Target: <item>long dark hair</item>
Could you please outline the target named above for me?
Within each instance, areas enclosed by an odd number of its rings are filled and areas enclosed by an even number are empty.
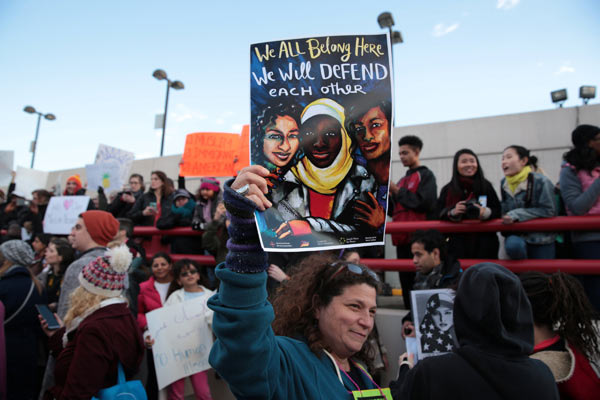
[[[522,146],[518,145],[510,145],[505,148],[504,151],[510,148],[514,150],[517,154],[520,160],[526,157],[527,157],[528,161],[527,160],[526,166],[530,166],[534,168],[533,169],[537,170],[538,166],[537,164],[538,160],[539,159],[535,156],[530,154],[530,150],[529,150]]]
[[[454,196],[459,198],[463,195],[464,189],[460,180],[461,175],[459,174],[458,167],[458,162],[461,155],[468,154],[474,157],[477,163],[477,170],[473,178],[472,192],[474,196],[478,196],[484,194],[485,182],[484,174],[479,160],[476,154],[471,149],[464,148],[455,153],[453,161],[453,172],[450,184],[450,190]]]
[[[61,238],[54,238],[49,242],[54,245],[59,256],[63,257],[59,268],[61,274],[64,273],[68,266],[73,262],[74,258],[74,250],[70,244],[67,239]]]
[[[198,271],[199,277],[198,284],[208,288],[209,284],[208,278],[206,272],[206,268],[204,267],[201,268],[196,262],[190,259],[183,259],[176,261],[173,265],[172,270],[173,278],[174,278],[169,287],[166,298],[167,298],[174,292],[184,287],[177,282],[181,274],[181,273],[193,268]]]
[[[164,198],[168,197],[174,190],[172,185],[169,185],[168,179],[169,179],[163,171],[156,170],[151,172],[151,175],[155,175],[161,180],[163,184],[160,189],[161,193],[161,197]],[[150,186],[149,192],[154,192],[154,191]]]
[[[325,347],[315,314],[317,310],[330,304],[334,297],[341,295],[345,288],[364,283],[378,290],[379,286],[377,281],[373,277],[366,273],[359,275],[351,272],[346,269],[334,276],[337,270],[336,266],[345,263],[328,254],[316,254],[306,258],[290,271],[290,280],[280,287],[273,301],[275,316],[272,326],[275,333],[282,336],[295,337],[301,336],[306,339],[311,350],[318,355]],[[372,362],[373,352],[367,339],[362,348],[355,356],[368,364]]]
[[[600,132],[600,128],[592,125],[579,125],[572,133],[572,142],[575,147],[563,155],[563,159],[570,164],[575,167],[576,170],[585,170],[590,171],[600,164],[600,157],[593,148],[589,147],[588,143]]]
[[[535,324],[546,326],[555,332],[580,351],[590,360],[600,355],[600,333],[595,321],[599,316],[588,299],[580,282],[575,278],[560,271],[550,275],[535,271],[521,274],[520,279],[531,304]]]

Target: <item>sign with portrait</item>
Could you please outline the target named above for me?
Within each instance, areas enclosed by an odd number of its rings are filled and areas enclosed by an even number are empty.
[[[387,206],[392,125],[393,118],[391,54],[388,34],[317,37],[275,41],[251,45],[251,114],[250,135],[251,163],[265,166],[271,173],[268,178],[270,199],[274,206],[256,214],[262,245],[265,251],[316,250],[384,244],[385,223]]]
[[[455,291],[451,289],[433,289],[429,290],[415,290],[411,291],[412,309],[418,347],[418,359],[421,360],[427,357],[449,353],[458,346],[454,329],[453,312],[453,307],[455,295]]]
[[[77,221],[79,215],[86,211],[90,200],[89,196],[53,196],[50,199],[44,218],[43,225],[44,233],[51,234],[68,235]]]

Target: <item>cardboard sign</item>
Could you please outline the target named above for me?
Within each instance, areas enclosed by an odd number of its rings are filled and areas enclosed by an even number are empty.
[[[207,307],[205,298],[201,297],[185,301],[181,303],[157,309],[146,314],[149,332],[155,342],[152,348],[159,390],[175,381],[185,377],[211,368],[208,362],[208,358],[213,342],[212,333],[206,321]]]
[[[200,132],[187,134],[183,157],[182,158],[183,162],[180,167],[180,175],[188,177],[228,177],[234,175],[234,160],[240,145],[240,135],[229,133]]]
[[[89,196],[53,196],[50,200],[44,219],[44,233],[66,235],[70,233],[72,228],[75,224],[80,214],[86,211],[90,200]]]
[[[113,163],[98,163],[96,164],[90,164],[86,165],[86,174],[89,189],[96,191],[98,187],[102,187],[107,194],[114,190],[118,191],[122,189],[123,183],[120,166]]]
[[[253,44],[250,48],[251,123],[250,144],[252,164],[262,165],[270,171],[268,197],[274,206],[256,214],[262,247],[267,251],[310,251],[384,244],[393,120],[391,47],[388,34],[315,37],[282,40]]]
[[[48,172],[31,169],[18,166],[16,171],[15,184],[15,189],[14,194],[28,199],[32,199],[32,191],[39,189],[45,189],[48,176]]]
[[[10,184],[11,178],[11,172],[13,169],[14,155],[14,151],[0,151],[0,187],[7,186]]]
[[[127,182],[129,173],[131,169],[132,163],[135,157],[134,153],[106,145],[100,144],[97,151],[94,164],[109,164],[117,166],[119,167],[120,182]],[[95,190],[95,187],[90,186],[88,181],[89,187]]]

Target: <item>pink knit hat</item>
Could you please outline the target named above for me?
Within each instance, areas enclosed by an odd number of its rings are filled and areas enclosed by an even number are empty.
[[[82,287],[88,291],[95,294],[107,297],[116,297],[122,295],[126,288],[127,272],[132,260],[132,255],[126,245],[123,245],[109,250],[103,256],[99,257],[87,264],[79,275],[78,279]]]
[[[216,193],[220,191],[220,184],[218,180],[216,178],[212,177],[206,177],[201,179],[201,184],[200,189],[207,189],[212,190]]]

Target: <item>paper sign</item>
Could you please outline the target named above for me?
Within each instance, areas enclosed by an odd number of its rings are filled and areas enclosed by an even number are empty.
[[[249,125],[244,125],[242,129],[240,144],[238,152],[236,154],[234,162],[234,170],[236,174],[245,167],[250,165],[249,146],[250,138]]]
[[[120,168],[118,165],[109,163],[100,163],[96,164],[90,164],[86,165],[86,173],[89,190],[96,190],[99,186],[103,188],[106,193],[109,193],[114,190],[118,191],[122,189],[123,182],[120,173]]]
[[[28,199],[32,199],[32,191],[39,189],[45,189],[48,175],[48,172],[31,169],[18,166],[16,172],[14,194]]]
[[[213,336],[206,320],[208,310],[205,297],[200,297],[177,304],[160,308],[146,314],[149,332],[155,342],[152,348],[159,390],[175,381],[185,377],[211,368],[208,361],[209,354],[213,343]]]
[[[50,200],[44,219],[44,233],[55,234],[68,235],[75,224],[80,214],[86,211],[90,200],[89,196],[53,196]]]
[[[201,132],[188,134],[186,140],[183,157],[183,162],[180,167],[180,175],[190,177],[201,177],[205,176],[218,177],[228,177],[234,175],[234,159],[239,147],[241,138],[239,134],[223,133]]]
[[[127,182],[129,173],[131,169],[132,163],[135,157],[133,153],[113,147],[101,144],[100,144],[97,151],[94,164],[110,164],[119,166],[121,182]],[[88,181],[88,186],[91,187]]]
[[[0,186],[9,186],[11,179],[11,172],[13,169],[14,151],[0,151]]]

